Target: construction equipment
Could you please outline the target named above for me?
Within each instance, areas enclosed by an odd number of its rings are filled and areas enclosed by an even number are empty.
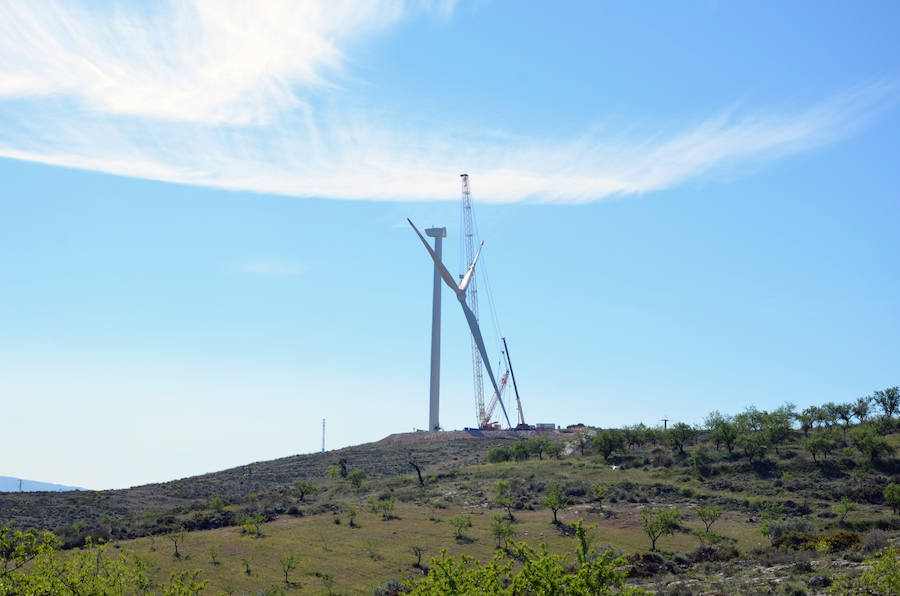
[[[504,336],[502,340],[504,347],[504,352],[503,352],[507,362],[508,372],[512,377],[513,385],[516,396],[518,415],[518,423],[515,430],[534,430],[533,426],[526,423],[524,417],[523,411],[515,377],[509,354],[508,345]]]
[[[464,273],[459,275],[459,283],[455,281],[442,262],[441,249],[441,239],[446,237],[446,228],[436,228],[425,230],[427,235],[435,238],[434,250],[412,221],[408,220],[432,258],[435,266],[432,331],[432,364],[429,425],[431,430],[439,430],[437,411],[438,403],[440,336],[440,305],[439,278],[443,280],[454,292],[461,305],[471,333],[471,352],[477,421],[479,430],[498,430],[501,423],[490,420],[498,403],[501,407],[508,429],[512,427],[502,396],[507,384],[508,378],[512,378],[515,389],[518,413],[517,430],[531,430],[535,428],[525,422],[516,382],[509,356],[505,337],[501,349],[506,359],[506,370],[499,385],[490,366],[478,316],[478,293],[475,269],[483,242],[475,249],[477,238],[473,214],[468,174],[461,174],[462,192],[461,226],[463,230],[462,236],[465,249]],[[496,334],[493,339],[501,337],[487,276],[484,277],[489,310]],[[485,408],[482,369],[486,369],[494,392],[489,405]]]
[[[499,395],[500,391],[489,362],[481,331],[477,319],[466,303],[466,292],[473,274],[481,248],[476,253],[467,271],[458,285],[428,242],[415,225],[408,218],[408,221],[419,237],[425,247],[446,284],[454,291],[466,318],[472,337],[476,343],[495,393]],[[509,425],[509,419],[501,399],[500,404]]]
[[[474,224],[468,174],[461,174],[462,195],[461,200],[463,236],[465,245],[465,265],[473,262],[475,251]],[[471,354],[473,373],[473,382],[476,405],[476,419],[483,425],[486,419],[486,411],[483,393],[482,360],[480,352],[473,337],[471,344]],[[468,295],[466,301],[476,320],[479,318],[477,279],[474,270],[469,283]],[[460,273],[460,279],[464,276]],[[491,418],[488,414],[487,419]]]
[[[501,379],[499,393],[494,395],[491,401],[485,410],[480,422],[479,427],[482,430],[500,430],[500,422],[492,421],[493,414],[496,407],[502,398],[502,395],[507,385],[507,382],[510,376],[510,372],[508,369]]]

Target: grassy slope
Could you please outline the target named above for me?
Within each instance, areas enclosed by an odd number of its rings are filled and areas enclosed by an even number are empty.
[[[191,533],[182,549],[190,558],[177,560],[172,557],[172,544],[163,538],[137,540],[129,546],[153,559],[159,579],[176,570],[201,568],[210,581],[211,593],[220,593],[225,586],[232,586],[239,593],[254,593],[271,584],[284,582],[277,559],[292,552],[299,560],[298,569],[291,573],[291,579],[303,585],[303,593],[327,593],[319,580],[303,573],[321,571],[335,576],[334,590],[341,593],[371,594],[373,588],[391,580],[421,573],[411,566],[415,559],[409,548],[414,545],[426,547],[425,562],[444,548],[451,554],[465,553],[485,561],[493,554],[497,542],[490,534],[491,517],[502,512],[489,504],[497,478],[530,478],[539,483],[554,481],[610,484],[630,481],[639,486],[652,487],[669,474],[635,468],[615,471],[591,457],[559,461],[549,460],[464,467],[454,478],[420,490],[414,487],[414,478],[408,475],[388,483],[372,483],[370,489],[399,491],[412,489],[420,494],[411,502],[398,504],[398,519],[386,521],[367,511],[363,496],[348,492],[342,482],[335,483],[318,500],[354,505],[359,511],[359,528],[349,528],[346,514],[339,515],[343,523],[336,525],[332,513],[298,518],[284,517],[264,526],[262,539],[248,536],[235,527]],[[592,532],[596,545],[612,544],[616,550],[628,553],[648,550],[649,544],[637,518],[643,503],[619,502],[605,506],[612,516],[601,515],[584,503],[560,513],[560,521],[568,522],[582,519],[597,526]],[[518,538],[535,546],[544,542],[553,552],[572,552],[575,539],[565,536],[550,523],[552,513],[542,508],[516,511]],[[768,544],[746,511],[729,511],[713,526],[716,531],[737,540],[736,546],[743,551]],[[693,480],[679,484],[697,491],[690,497],[668,495],[659,499],[658,505],[679,504],[686,528],[699,529],[703,527],[693,510],[701,494],[711,499],[740,496],[731,491],[700,490],[700,483]],[[684,533],[659,539],[658,547],[665,551],[682,552],[696,549],[697,539]],[[473,527],[466,531],[472,542],[456,542],[448,518],[465,512],[472,516]],[[209,546],[218,548],[221,565],[210,565]],[[441,502],[446,508],[433,510],[438,521],[431,521],[432,510],[423,503]],[[855,518],[879,513],[872,508],[862,508],[854,514]],[[242,559],[249,559],[252,575],[245,575]]]
[[[235,512],[264,502],[266,487],[281,491],[296,480],[311,479],[324,490],[301,504],[284,493],[278,498],[293,500],[305,516],[284,515],[263,526],[263,538],[245,535],[236,527],[190,532],[180,548],[186,556],[175,560],[171,542],[161,535],[116,543],[150,558],[158,580],[182,569],[201,569],[211,585],[205,593],[255,593],[272,584],[285,584],[278,560],[289,553],[295,555],[299,566],[290,573],[292,593],[327,593],[321,581],[309,573],[331,573],[337,593],[372,594],[372,589],[391,580],[419,574],[409,547],[425,546],[424,564],[444,547],[451,554],[465,553],[484,561],[493,554],[497,542],[490,534],[491,516],[503,512],[491,504],[497,479],[506,479],[521,491],[523,508],[516,511],[518,538],[536,546],[543,542],[554,552],[572,551],[575,542],[550,523],[551,513],[539,505],[545,487],[556,480],[575,491],[571,498],[578,503],[558,515],[563,522],[581,519],[597,526],[592,532],[596,545],[608,544],[625,553],[646,551],[650,544],[639,525],[638,514],[642,506],[679,506],[686,529],[702,529],[694,509],[700,504],[719,504],[727,511],[712,529],[735,540],[743,554],[766,546],[753,505],[761,500],[783,503],[788,509],[802,503],[818,528],[833,532],[839,528],[830,512],[840,494],[864,496],[879,493],[879,483],[898,480],[896,460],[878,470],[865,466],[848,452],[835,455],[826,465],[815,466],[795,436],[790,447],[761,465],[751,465],[739,457],[731,458],[705,445],[713,460],[704,474],[685,457],[672,459],[670,450],[651,446],[616,458],[625,468],[616,471],[596,455],[571,455],[562,460],[531,460],[517,463],[483,464],[485,451],[502,439],[463,438],[451,435],[397,437],[351,449],[254,464],[254,487],[261,495],[256,501],[240,483],[240,469],[160,485],[162,492],[142,487],[124,495],[142,506],[161,494],[193,495],[179,518],[200,514],[208,498],[224,487]],[[360,493],[353,491],[346,480],[325,480],[323,471],[340,457],[347,457],[349,469],[365,469],[369,477]],[[859,503],[847,521],[871,524],[890,515],[884,505],[856,498]],[[368,511],[367,497],[397,497],[397,519],[386,521]],[[669,553],[692,551],[699,542],[687,532],[660,538],[658,548]],[[593,508],[584,491],[596,482],[608,486],[607,517]],[[473,527],[465,532],[472,541],[456,542],[448,519],[463,512],[472,516]],[[426,487],[419,487],[405,459],[412,452],[425,466],[424,473],[432,478]],[[110,491],[93,495],[97,512],[122,494]],[[351,505],[359,511],[359,528],[350,528],[346,510]],[[219,566],[210,564],[210,546],[218,551]],[[252,574],[246,575],[242,558],[248,560]],[[900,438],[896,433],[889,439],[896,444]]]

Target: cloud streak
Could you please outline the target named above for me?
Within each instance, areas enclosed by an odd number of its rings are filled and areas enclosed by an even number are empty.
[[[188,4],[164,4],[157,12],[136,14],[117,8],[103,14],[56,4],[4,4],[0,13],[0,156],[134,177],[229,189],[299,196],[369,200],[456,200],[447,181],[463,170],[475,175],[479,201],[583,202],[668,188],[724,168],[745,165],[815,148],[852,135],[895,104],[897,88],[892,81],[874,81],[793,110],[758,112],[729,109],[665,135],[653,130],[602,137],[594,131],[574,139],[548,139],[462,133],[437,124],[412,129],[398,117],[346,107],[322,97],[341,96],[337,80],[346,60],[341,48],[359,37],[388,28],[411,15],[426,13],[446,18],[454,3],[365,2],[363,7],[335,1],[270,3],[264,11],[254,4],[198,1]]]
[[[305,265],[299,263],[277,259],[266,258],[264,259],[247,260],[235,264],[231,269],[236,273],[276,277],[290,277],[299,275],[309,271]]]

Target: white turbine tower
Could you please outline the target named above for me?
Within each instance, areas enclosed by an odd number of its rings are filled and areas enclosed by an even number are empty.
[[[441,302],[440,273],[435,267],[433,286],[432,338],[431,347],[430,393],[429,400],[429,431],[440,431],[439,414],[440,366],[441,322]],[[425,230],[426,235],[435,239],[435,251],[439,260],[442,252],[442,239],[446,237],[446,228],[433,227]]]
[[[472,335],[480,352],[482,361],[488,373],[495,395],[500,396],[500,392],[491,367],[477,319],[466,303],[466,291],[470,282],[483,242],[479,247],[466,273],[457,286],[453,277],[443,264],[439,256],[431,247],[428,242],[415,225],[408,218],[408,221],[419,237],[434,262],[436,271],[455,294],[463,310]],[[437,375],[439,379],[439,360],[436,365],[433,356],[432,363],[432,379],[435,379],[435,366],[438,367]],[[501,398],[499,402],[504,414],[508,418]],[[438,298],[434,301],[439,305]]]

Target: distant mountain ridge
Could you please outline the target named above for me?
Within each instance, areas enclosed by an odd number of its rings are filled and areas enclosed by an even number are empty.
[[[21,482],[21,492],[31,492],[48,491],[59,492],[77,490],[85,490],[83,488],[43,482],[4,476],[0,476],[0,492],[20,492],[20,480]]]

